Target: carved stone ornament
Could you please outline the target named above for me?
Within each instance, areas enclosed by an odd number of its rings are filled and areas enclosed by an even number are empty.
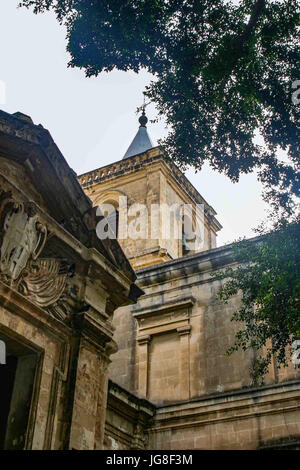
[[[9,202],[4,208],[2,216],[3,220],[1,237],[2,239],[0,255],[0,270],[3,275],[14,281],[18,279],[30,259],[36,260],[40,254],[45,244],[47,236],[47,228],[39,222],[34,206],[30,203]]]
[[[19,292],[37,305],[45,309],[54,316],[62,320],[66,319],[74,308],[76,304],[76,298],[77,290],[68,282],[69,278],[73,277],[74,271],[74,265],[70,265],[64,260],[49,258],[30,260],[20,279],[17,287]]]
[[[28,297],[36,304],[43,308],[48,306],[56,302],[60,298],[64,291],[68,274],[68,269],[62,269],[62,261],[55,259],[40,259],[38,260],[31,260],[23,274],[18,285],[18,291],[22,293],[24,296]]]
[[[47,227],[39,222],[34,204],[28,202],[24,203],[14,201],[11,197],[11,193],[3,191],[0,194],[0,280],[8,284],[37,305],[63,321],[70,314],[76,303],[76,292],[68,280],[74,275],[74,265],[69,264],[66,260],[50,258],[38,259],[45,245],[47,238]]]

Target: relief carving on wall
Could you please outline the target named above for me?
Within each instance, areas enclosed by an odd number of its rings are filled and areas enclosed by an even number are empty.
[[[10,192],[0,191],[0,280],[15,289],[34,303],[64,321],[73,308],[76,291],[67,282],[74,273],[74,265],[69,264],[66,260],[51,258],[39,258],[47,240],[48,231],[46,225],[41,224],[34,204],[30,202],[17,202],[12,199]]]
[[[2,242],[1,246],[0,269],[2,273],[13,281],[17,279],[27,264],[30,258],[34,260],[38,258],[45,244],[47,236],[47,228],[38,221],[38,217],[33,205],[29,203],[10,202],[5,207],[3,217],[4,218],[1,233]]]

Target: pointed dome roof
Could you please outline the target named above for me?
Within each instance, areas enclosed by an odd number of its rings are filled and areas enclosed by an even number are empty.
[[[145,114],[145,112],[143,109],[143,114],[139,117],[140,126],[138,131],[132,142],[126,152],[123,158],[124,159],[128,158],[133,156],[144,152],[152,148],[153,148],[153,144],[148,134],[146,126],[148,120]]]

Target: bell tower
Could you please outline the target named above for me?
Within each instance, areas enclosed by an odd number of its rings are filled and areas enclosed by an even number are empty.
[[[122,159],[116,162],[81,175],[77,178],[95,206],[105,207],[107,211],[104,215],[111,224],[112,230],[119,242],[134,269],[138,269],[216,247],[216,234],[222,227],[215,217],[216,213],[173,162],[168,159],[159,146],[154,146],[148,133],[147,126],[148,119],[143,105],[138,130]]]

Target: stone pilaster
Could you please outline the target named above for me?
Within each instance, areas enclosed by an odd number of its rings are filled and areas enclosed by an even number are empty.
[[[180,337],[180,366],[179,370],[180,386],[180,395],[182,399],[186,399],[190,398],[190,352],[189,343],[191,327],[190,325],[183,325],[185,326],[178,327],[177,331]]]
[[[138,387],[139,395],[146,398],[148,393],[148,383],[149,361],[149,346],[151,339],[151,335],[140,336],[137,340],[138,342],[138,361],[139,365],[138,380]]]

